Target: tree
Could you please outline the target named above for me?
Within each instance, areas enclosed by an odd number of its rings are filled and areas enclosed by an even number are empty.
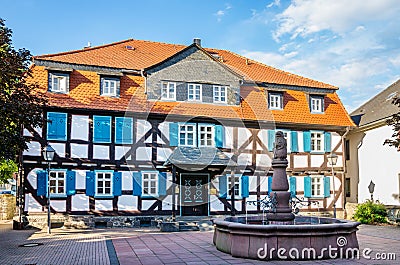
[[[14,159],[22,151],[27,149],[27,144],[28,140],[22,136],[22,128],[29,128],[43,125],[42,111],[47,102],[45,95],[37,92],[37,85],[27,83],[26,78],[31,76],[30,68],[31,60],[31,55],[29,51],[24,49],[15,50],[12,45],[12,30],[6,27],[3,19],[0,18],[0,160],[9,159]]]
[[[15,162],[11,160],[3,160],[1,161],[0,162],[0,184],[9,182],[8,181],[8,179],[12,179],[13,178],[13,174],[17,172],[18,168]]]
[[[394,147],[399,151],[400,151],[400,112],[396,112],[398,113],[393,114],[391,118],[386,121],[388,125],[393,127],[393,134],[391,135],[391,139],[386,139],[383,145],[387,144]],[[400,97],[394,97],[392,100],[392,104],[393,104],[398,107],[400,107]]]

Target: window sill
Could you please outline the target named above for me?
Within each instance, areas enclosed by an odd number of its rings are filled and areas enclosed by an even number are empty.
[[[67,198],[67,195],[65,194],[50,194],[50,199],[53,198]]]
[[[58,91],[48,90],[48,92],[56,94],[67,94],[70,92],[66,91]]]
[[[115,197],[112,195],[95,195],[94,198],[97,199],[95,198],[104,199],[111,199]]]

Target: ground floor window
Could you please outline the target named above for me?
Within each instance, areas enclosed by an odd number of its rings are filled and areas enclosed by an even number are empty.
[[[228,197],[229,199],[232,195],[232,177],[233,179],[233,188],[234,196],[237,197],[241,196],[240,191],[240,176],[234,175],[236,176],[228,176],[227,187],[228,185]]]
[[[50,171],[50,183],[49,181],[50,187],[50,194],[55,195],[64,195],[66,194],[65,189],[66,172],[64,171]]]
[[[113,195],[112,192],[112,176],[113,176],[112,172],[96,172],[96,187],[96,195],[102,196],[103,195]]]
[[[157,186],[158,180],[158,172],[143,172],[142,177],[143,196],[157,196],[158,194],[158,184]]]

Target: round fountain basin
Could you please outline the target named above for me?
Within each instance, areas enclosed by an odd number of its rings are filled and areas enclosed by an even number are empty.
[[[359,256],[359,247],[356,235],[357,227],[360,223],[356,222],[331,218],[298,216],[294,219],[294,224],[290,225],[264,224],[262,217],[256,216],[249,217],[228,217],[224,219],[215,219],[214,224],[215,228],[213,242],[218,250],[230,254],[235,257],[238,257],[263,260],[301,260],[324,259],[347,258],[353,258]]]

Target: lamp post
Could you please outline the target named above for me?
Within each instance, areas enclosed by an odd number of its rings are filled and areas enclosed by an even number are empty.
[[[369,185],[368,188],[370,193],[371,199],[372,202],[373,200],[373,196],[375,185],[375,183],[371,180]]]
[[[328,161],[331,166],[331,171],[333,183],[333,206],[334,208],[333,217],[336,218],[336,208],[335,191],[335,184],[334,171],[333,167],[336,165],[338,157],[336,154],[332,153],[327,156]]]
[[[48,230],[48,234],[52,233],[51,232],[51,226],[50,207],[50,173],[51,161],[53,160],[55,152],[55,150],[48,144],[47,146],[42,149],[42,153],[44,160],[48,163],[48,167],[47,172],[48,170],[47,179],[47,207],[48,215],[47,219]]]

